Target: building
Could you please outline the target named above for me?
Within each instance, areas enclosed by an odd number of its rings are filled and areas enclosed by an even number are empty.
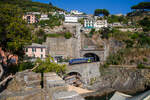
[[[123,25],[119,22],[115,22],[108,25],[111,27],[122,27]]]
[[[40,15],[42,13],[38,12],[28,12],[31,13],[34,15]]]
[[[108,27],[108,25],[107,20],[97,20],[94,25],[95,28],[98,29],[102,28],[103,27]]]
[[[32,24],[37,22],[36,16],[33,14],[27,14],[23,16],[23,20],[26,20],[28,22],[26,23]]]
[[[76,15],[82,15],[84,13],[77,10],[71,10],[70,13]]]
[[[65,16],[65,23],[77,23],[78,21],[78,17],[74,16]]]
[[[48,15],[44,14],[42,14],[40,20],[49,20]]]
[[[46,46],[44,46],[40,44],[32,43],[32,45],[26,47],[25,50],[25,54],[29,57],[38,58],[38,57],[42,59],[44,59],[46,56]]]
[[[94,26],[95,22],[95,20],[91,18],[87,18],[89,19],[85,19],[84,22],[84,27],[88,29],[95,28]]]
[[[108,25],[107,20],[96,20],[93,18],[87,18],[89,19],[85,19],[84,22],[84,27],[88,29],[95,28],[95,29],[99,29],[103,27],[108,27]]]

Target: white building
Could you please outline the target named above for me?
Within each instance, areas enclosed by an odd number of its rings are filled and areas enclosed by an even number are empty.
[[[58,11],[59,15],[66,15],[66,12],[62,11]]]
[[[78,17],[74,16],[65,16],[65,23],[77,23],[78,21]]]
[[[119,22],[115,22],[110,24],[109,25],[109,26],[114,27],[122,27],[123,25]]]
[[[95,28],[98,29],[104,27],[108,27],[108,25],[107,20],[97,20],[94,25]]]
[[[96,20],[92,18],[88,19],[85,19],[84,22],[84,27],[88,29],[93,28],[97,29],[97,30],[103,27],[108,27],[108,25],[107,20]]]
[[[48,15],[44,14],[42,15],[41,16],[40,20],[49,20]]]
[[[84,27],[88,29],[95,28],[94,25],[95,24],[95,20],[91,18],[89,19],[85,19],[84,22]]]
[[[73,14],[78,15],[82,15],[84,13],[77,10],[71,10],[70,13]]]

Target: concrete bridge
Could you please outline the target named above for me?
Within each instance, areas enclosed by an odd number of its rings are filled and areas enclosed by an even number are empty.
[[[77,74],[81,76],[81,79],[84,84],[89,84],[91,81],[91,79],[95,79],[95,78],[100,76],[99,67],[100,67],[100,63],[98,62],[94,62],[96,63],[88,63],[80,64],[70,65],[67,67],[68,69],[67,73],[68,75]]]

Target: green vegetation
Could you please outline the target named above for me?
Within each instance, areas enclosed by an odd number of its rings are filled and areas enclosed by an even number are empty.
[[[41,28],[35,32],[34,37],[34,42],[40,44],[41,44],[46,41],[46,35],[43,29]]]
[[[62,19],[63,21],[63,17],[61,16],[53,16],[49,15],[49,20],[42,20],[38,23],[36,23],[36,25],[40,25],[42,27],[49,26],[50,28],[54,28],[56,26],[60,26],[61,24]]]
[[[143,18],[145,19],[139,21],[139,23],[142,27],[144,32],[149,32],[150,30],[150,26],[149,28],[150,24],[150,19],[147,17]]]
[[[150,10],[150,2],[142,2],[138,4],[131,7],[132,10],[134,10],[126,15],[131,17],[135,16],[138,16],[143,17],[143,13],[145,15],[147,15]]]
[[[61,37],[65,35],[62,33],[55,33],[53,34],[48,34],[45,36],[50,37]]]
[[[130,32],[124,32],[120,31],[116,28],[111,29],[109,28],[105,28],[100,31],[102,38],[107,39],[111,39],[122,43],[122,49],[121,49],[115,53],[111,53],[107,59],[106,63],[102,66],[106,67],[110,65],[137,65],[137,68],[149,68],[148,65],[150,64],[149,59],[150,49],[150,40],[149,31],[150,21],[147,17],[139,21],[139,25],[143,28],[143,32],[134,32],[136,33]]]
[[[101,15],[101,14],[105,16],[108,16],[109,15],[109,11],[106,9],[97,9],[94,11],[94,15],[97,16]]]
[[[89,33],[89,37],[92,37],[93,35],[93,33],[94,35],[96,31],[93,27]]]
[[[57,10],[64,11],[62,9],[55,7],[49,4],[46,4],[38,2],[32,2],[32,0],[1,0],[0,3],[1,4],[7,3],[8,4],[16,5],[21,8],[24,12],[42,12],[57,11]]]
[[[66,39],[70,39],[72,36],[73,35],[69,32],[66,32],[64,36]]]
[[[144,11],[145,10],[150,10],[150,2],[142,2],[137,5],[131,7],[131,9],[133,9],[138,10],[136,9]]]
[[[34,67],[34,63],[29,61],[25,62],[20,63],[17,67],[17,70],[15,71],[22,71],[28,69],[32,69]]]
[[[145,65],[143,64],[139,64],[138,63],[137,68],[141,69],[145,68]]]
[[[119,22],[124,24],[128,24],[128,19],[124,16],[117,16],[113,15],[109,17],[108,18],[108,22],[110,23]]]
[[[43,73],[50,72],[55,72],[60,75],[65,73],[66,69],[66,65],[60,65],[55,63],[53,58],[50,56],[49,56],[43,61],[40,59],[36,59],[38,60],[34,63],[37,65],[38,65],[36,69],[33,71],[38,72],[42,72],[40,73],[45,72]]]
[[[0,25],[0,45],[7,51],[9,51],[17,54],[18,55],[22,56],[23,54],[23,50],[24,46],[30,44],[32,41],[32,36],[30,30],[30,28],[26,26],[28,25],[22,20],[22,10],[16,6],[8,4],[5,4],[1,3],[0,6],[0,20],[1,18]]]
[[[77,21],[83,25],[84,25],[84,19],[82,18]]]
[[[100,32],[102,38],[106,39],[113,38],[116,40],[123,41],[129,39],[129,36],[133,33],[129,32],[124,32],[117,30],[119,29],[114,28],[110,29],[112,28],[103,28]]]

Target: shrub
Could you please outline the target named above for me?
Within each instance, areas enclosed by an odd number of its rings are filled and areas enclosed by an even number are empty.
[[[64,36],[66,39],[70,39],[72,36],[73,35],[69,32],[66,32]]]
[[[138,67],[140,69],[145,68],[145,65],[143,64],[138,64],[137,68]]]
[[[110,65],[106,63],[101,67],[106,68],[110,67],[108,66]]]
[[[143,58],[143,61],[146,62],[149,60],[147,58]]]
[[[37,59],[35,63],[39,66],[33,71],[38,72],[44,72],[42,73],[51,72],[55,72],[60,75],[64,74],[66,70],[66,65],[60,65],[56,63],[55,63],[54,59],[50,56],[48,56],[43,62],[41,59]]]
[[[31,69],[35,66],[34,65],[32,62],[28,61],[29,62],[21,62],[23,63],[19,64],[18,69],[18,71],[22,71],[27,69]]]
[[[95,30],[96,29],[92,28],[89,34],[90,37],[92,37],[95,32]]]
[[[52,34],[48,34],[45,36],[50,37],[59,37],[65,35],[63,34],[59,34],[56,33]]]

